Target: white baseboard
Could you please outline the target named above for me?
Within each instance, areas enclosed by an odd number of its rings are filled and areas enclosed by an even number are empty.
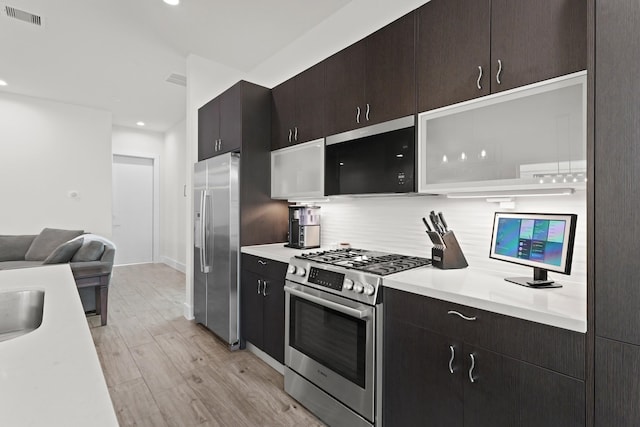
[[[246,344],[246,349],[255,355],[266,363],[281,374],[284,375],[284,370],[285,366],[281,364],[266,353],[247,341]]]
[[[186,273],[186,267],[184,263],[181,263],[175,260],[165,256],[161,256],[160,259],[161,262],[183,273]]]
[[[183,313],[184,317],[188,320],[194,320],[193,309],[191,305],[185,302],[183,306]]]

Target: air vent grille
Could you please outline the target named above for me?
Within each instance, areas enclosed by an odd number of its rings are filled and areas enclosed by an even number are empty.
[[[186,76],[180,74],[174,73],[172,73],[167,77],[166,81],[174,84],[186,87],[187,85],[187,80]]]
[[[35,25],[40,26],[42,25],[42,18],[39,16],[7,5],[4,7],[6,15],[11,18],[12,18]]]

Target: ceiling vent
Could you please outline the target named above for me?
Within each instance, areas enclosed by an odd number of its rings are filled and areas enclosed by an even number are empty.
[[[42,26],[42,18],[39,16],[7,5],[3,7],[4,11],[8,17],[12,18],[38,26]]]
[[[187,80],[186,76],[179,74],[175,73],[171,73],[166,79],[166,81],[174,84],[186,87],[187,85]]]

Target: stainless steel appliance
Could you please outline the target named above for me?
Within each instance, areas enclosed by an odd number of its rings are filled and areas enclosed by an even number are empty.
[[[408,193],[415,191],[415,116],[406,117],[326,137],[325,162],[325,195]]]
[[[285,390],[320,418],[333,427],[381,426],[381,407],[382,305],[380,290],[385,275],[429,264],[429,259],[355,249],[339,249],[331,251],[306,253],[291,258],[286,275],[285,298]]]
[[[196,163],[194,169],[194,312],[196,322],[201,323],[230,345],[233,350],[239,347],[239,302],[238,298],[239,282],[239,158],[239,153],[227,153]]]
[[[284,246],[300,249],[320,248],[320,207],[314,206],[295,205],[289,207],[289,234],[288,243]]]

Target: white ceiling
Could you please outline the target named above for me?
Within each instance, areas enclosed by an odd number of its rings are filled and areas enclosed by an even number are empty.
[[[9,84],[0,90],[112,111],[114,124],[133,127],[138,120],[146,123],[146,129],[164,132],[186,116],[186,88],[164,81],[172,73],[186,75],[186,57],[193,54],[247,73],[353,0],[181,0],[180,6],[168,6],[161,0],[0,0],[0,78]],[[8,17],[5,13],[5,5],[41,16],[43,23],[40,27]]]

